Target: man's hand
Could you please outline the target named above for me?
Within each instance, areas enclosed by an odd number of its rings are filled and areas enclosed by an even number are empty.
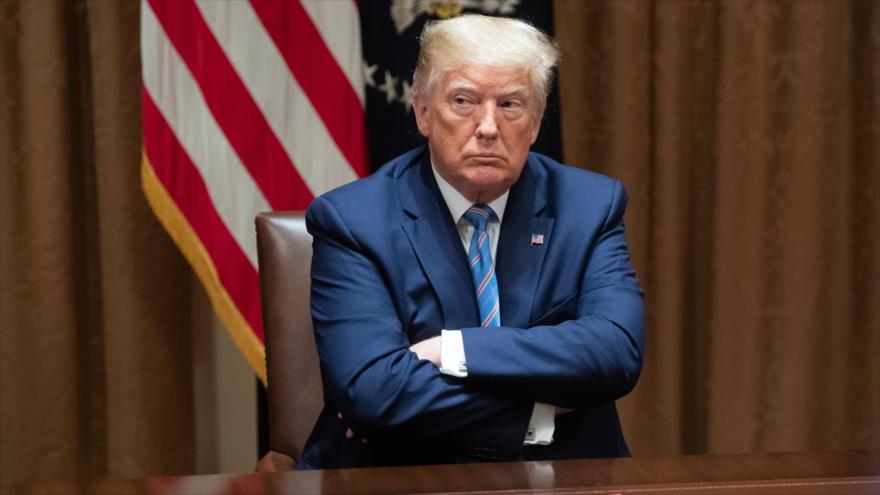
[[[348,439],[354,439],[356,435],[350,427],[346,429],[345,436]],[[360,441],[365,444],[369,443],[369,440],[366,438],[360,438]],[[341,412],[337,412],[337,417],[339,420],[343,420],[343,416]]]
[[[289,471],[295,469],[296,462],[293,458],[282,453],[274,451],[268,451],[257,463],[255,470],[257,472],[272,472]]]
[[[416,353],[420,360],[427,360],[432,362],[438,369],[441,365],[441,336],[436,336],[422,341],[415,344],[410,347],[411,351]]]

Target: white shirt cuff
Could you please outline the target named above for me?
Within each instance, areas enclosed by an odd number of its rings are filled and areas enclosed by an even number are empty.
[[[536,402],[534,405],[532,415],[528,427],[525,440],[523,445],[548,445],[552,443],[555,429],[555,406]]]
[[[461,330],[441,330],[441,362],[440,373],[462,378],[467,377],[467,366]],[[537,402],[533,405],[533,410],[527,430],[524,445],[548,445],[552,443],[555,430],[555,406]]]
[[[449,375],[457,377],[467,377],[467,366],[462,337],[460,330],[442,330],[441,335],[441,363],[440,372]]]

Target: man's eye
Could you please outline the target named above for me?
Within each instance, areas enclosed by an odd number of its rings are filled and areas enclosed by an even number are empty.
[[[454,103],[461,105],[467,104],[468,102],[468,100],[463,97],[457,97],[453,99]]]
[[[522,106],[521,102],[514,100],[510,100],[512,101],[506,101],[501,104],[502,108],[511,109],[519,108]]]

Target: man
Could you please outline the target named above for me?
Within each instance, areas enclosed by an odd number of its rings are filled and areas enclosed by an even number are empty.
[[[613,401],[631,391],[641,370],[644,334],[642,296],[626,248],[622,218],[627,198],[618,181],[562,165],[528,150],[538,134],[552,72],[559,55],[553,41],[532,26],[517,20],[468,15],[427,25],[414,78],[414,109],[419,129],[429,144],[392,160],[372,176],[329,192],[315,200],[307,214],[307,225],[314,238],[311,305],[326,404],[296,466],[301,469],[504,460],[628,456]]]

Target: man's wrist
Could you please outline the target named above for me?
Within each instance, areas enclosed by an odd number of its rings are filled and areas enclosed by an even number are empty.
[[[460,330],[441,330],[440,357],[440,371],[445,374],[462,378],[467,377],[467,364],[464,349],[463,341]]]
[[[548,445],[552,443],[555,430],[555,407],[552,405],[535,402],[524,442],[525,445]]]

